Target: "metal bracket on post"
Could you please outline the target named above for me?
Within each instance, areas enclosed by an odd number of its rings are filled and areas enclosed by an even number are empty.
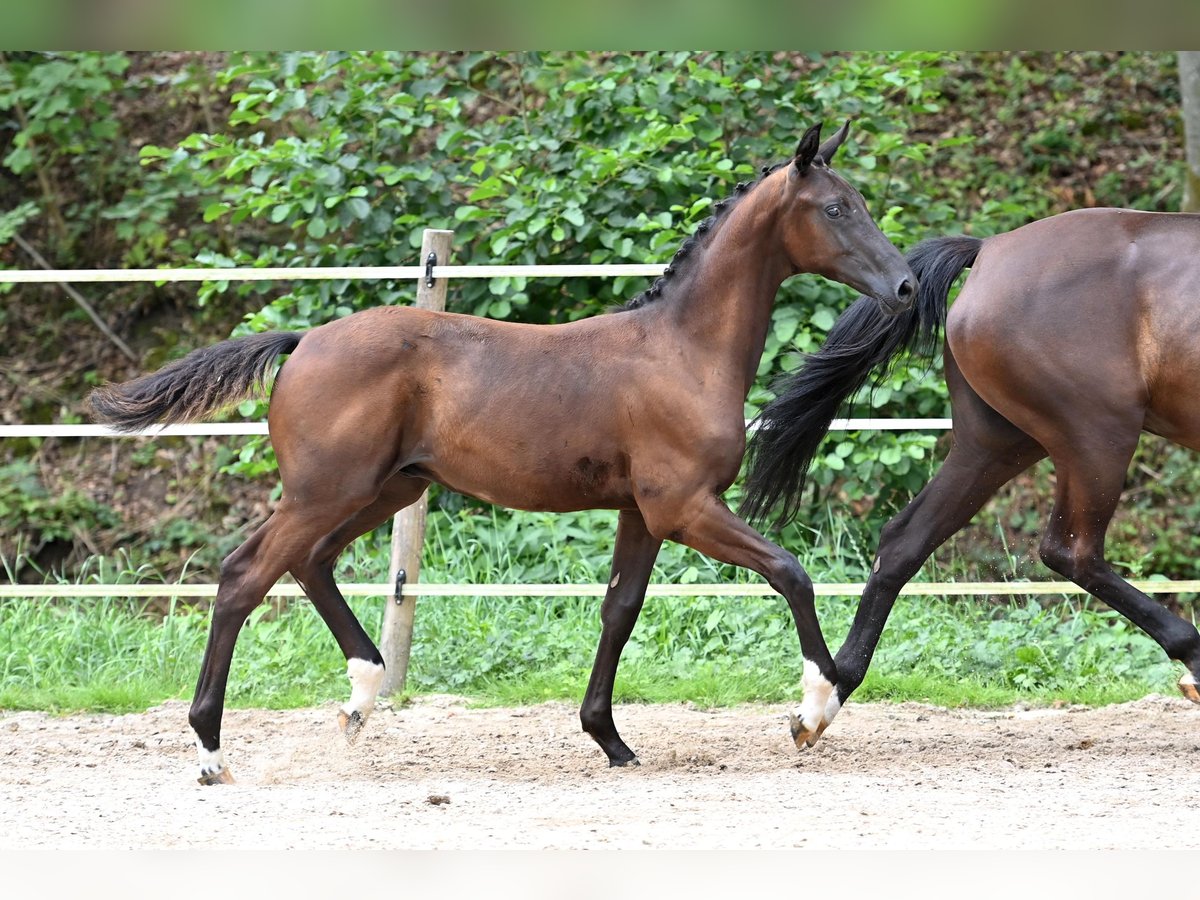
[[[435,279],[433,275],[433,268],[437,263],[437,256],[435,252],[430,252],[427,256],[425,262],[425,287],[432,288],[435,283]]]
[[[404,599],[403,594],[403,590],[407,580],[406,570],[402,568],[397,571],[394,586],[394,592],[393,597],[394,601],[397,606],[403,605]]]

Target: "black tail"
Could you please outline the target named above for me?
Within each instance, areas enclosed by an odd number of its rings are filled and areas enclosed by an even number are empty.
[[[909,253],[906,260],[919,280],[918,296],[910,309],[894,317],[886,317],[875,299],[862,296],[838,318],[822,347],[807,359],[803,366],[776,385],[777,396],[755,419],[758,427],[749,444],[746,492],[739,511],[748,520],[763,520],[775,509],[780,527],[794,518],[799,509],[806,474],[821,442],[843,402],[864,384],[872,371],[887,366],[903,348],[928,356],[934,352],[945,317],[948,291],[960,272],[974,262],[983,241],[962,235],[925,240]]]
[[[93,391],[87,399],[94,417],[120,431],[136,431],[156,423],[174,423],[194,420],[216,412],[232,404],[265,393],[272,364],[279,355],[289,353],[297,346],[302,336],[298,333],[272,332],[240,337],[197,350],[155,372],[122,384],[105,385]]]

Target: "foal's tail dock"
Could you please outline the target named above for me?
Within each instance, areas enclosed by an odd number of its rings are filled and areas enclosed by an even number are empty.
[[[265,395],[276,358],[293,350],[299,343],[303,333],[271,332],[240,337],[197,350],[155,372],[122,384],[105,385],[93,391],[88,401],[95,418],[121,432],[137,431],[157,423],[172,424],[200,419],[244,400]]]
[[[798,512],[807,471],[832,421],[846,399],[860,388],[874,370],[882,373],[901,351],[907,349],[929,357],[936,349],[945,320],[949,290],[960,273],[975,261],[983,240],[966,236],[948,236],[923,241],[905,257],[919,284],[916,300],[907,311],[888,318],[873,298],[862,296],[839,317],[822,347],[807,358],[803,366],[776,385],[777,396],[757,417],[758,428],[749,443],[746,491],[739,511],[745,519],[762,521],[775,509],[779,526],[788,523]]]

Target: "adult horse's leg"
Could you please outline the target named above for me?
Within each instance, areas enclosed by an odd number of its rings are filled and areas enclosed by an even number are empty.
[[[384,674],[384,662],[376,646],[361,625],[336,585],[332,570],[338,557],[351,542],[385,522],[398,510],[416,502],[428,486],[428,480],[396,474],[385,484],[378,497],[367,506],[347,519],[322,539],[304,561],[292,568],[291,572],[329,628],[347,660],[347,675],[351,683],[351,696],[338,713],[339,724],[347,740],[353,744],[373,709]]]
[[[884,526],[872,570],[847,637],[834,658],[839,680],[825,711],[822,724],[814,738],[819,737],[864,678],[898,594],[936,549],[965,525],[1002,486],[1047,454],[1035,441],[988,406],[966,383],[947,349],[945,369],[953,407],[953,448],[925,488],[898,514]]]
[[[610,767],[638,765],[637,757],[619,736],[612,717],[612,695],[619,658],[639,615],[654,562],[661,546],[662,540],[651,535],[640,512],[626,509],[620,513],[609,585],[601,610],[602,631],[590,679],[580,711],[581,726],[600,746],[608,756]]]
[[[712,558],[758,572],[787,601],[797,629],[804,661],[802,683],[804,699],[791,719],[791,734],[798,748],[808,744],[822,721],[822,716],[837,679],[836,670],[817,620],[812,582],[795,556],[765,538],[732,512],[717,495],[706,493],[686,498],[683,502],[655,501],[653,507],[642,505],[642,510],[653,532],[690,547]]]
[[[1064,422],[1061,439],[1049,448],[1056,470],[1056,500],[1040,550],[1044,564],[1076,583],[1133,622],[1157,642],[1171,659],[1182,662],[1189,669],[1178,684],[1183,693],[1195,702],[1200,702],[1196,684],[1200,674],[1200,635],[1196,628],[1129,584],[1115,572],[1104,557],[1106,531],[1121,494],[1127,469],[1139,437],[1141,416],[1104,423],[1090,420],[1085,427],[1074,427],[1074,422]]]

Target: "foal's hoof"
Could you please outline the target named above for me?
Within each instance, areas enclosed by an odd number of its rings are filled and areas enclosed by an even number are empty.
[[[806,742],[806,746],[811,748],[820,738],[829,725],[829,720],[823,719],[813,734]]]
[[[1178,685],[1181,692],[1185,697],[1194,703],[1200,704],[1200,693],[1195,676],[1188,673],[1181,678]]]
[[[348,743],[353,745],[357,739],[365,724],[366,718],[360,711],[356,710],[350,713],[343,711],[339,711],[338,718],[339,725]]]
[[[811,728],[807,725],[797,716],[793,714],[790,717],[790,732],[797,748],[801,750],[813,746],[824,730],[825,726],[823,722],[815,728]]]
[[[197,780],[199,785],[208,786],[222,784],[233,784],[234,780],[228,768],[224,768],[213,772],[203,772]]]
[[[609,767],[627,768],[638,767],[640,766],[640,760],[635,756],[627,760],[609,759]]]

